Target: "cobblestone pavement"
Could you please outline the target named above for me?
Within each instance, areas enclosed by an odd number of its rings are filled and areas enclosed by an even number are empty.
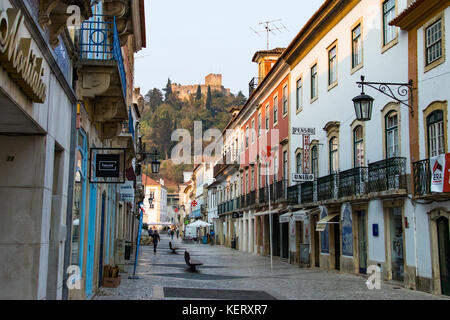
[[[359,300],[412,299],[447,299],[447,297],[434,295],[402,288],[390,283],[382,283],[380,290],[369,290],[365,284],[365,277],[330,271],[330,272],[317,269],[300,268],[274,257],[272,270],[270,266],[270,258],[253,255],[221,246],[215,246],[200,244],[187,244],[176,238],[172,241],[177,246],[183,248],[174,255],[169,249],[169,239],[167,235],[162,235],[155,255],[152,246],[141,246],[136,275],[140,278],[135,280],[127,278],[133,273],[134,256],[126,266],[127,273],[121,273],[122,280],[119,288],[101,288],[99,292],[94,299],[106,300],[193,299],[231,299],[236,300],[293,299],[297,300],[306,299],[334,300],[339,299]],[[198,272],[190,272],[185,263],[183,249],[189,251],[193,259],[199,260],[205,264],[198,268]]]

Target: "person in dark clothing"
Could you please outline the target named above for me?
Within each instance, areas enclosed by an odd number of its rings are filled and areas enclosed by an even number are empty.
[[[176,231],[177,239],[179,238],[179,230],[177,227]]]
[[[174,230],[172,229],[171,228],[170,233],[171,238],[173,241],[174,234]]]
[[[156,253],[156,251],[157,245],[160,240],[160,238],[159,234],[157,230],[155,230],[153,234],[153,239],[154,253]]]

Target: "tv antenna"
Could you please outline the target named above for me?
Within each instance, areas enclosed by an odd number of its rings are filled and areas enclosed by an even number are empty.
[[[264,30],[257,31],[251,27],[249,28],[254,32],[258,35],[258,36],[262,38],[261,33],[266,33],[266,36],[267,50],[269,50],[269,34],[271,33],[275,35],[280,34],[285,30],[289,31],[286,26],[282,23],[282,19],[274,19],[276,20],[264,21],[257,23],[264,26]]]

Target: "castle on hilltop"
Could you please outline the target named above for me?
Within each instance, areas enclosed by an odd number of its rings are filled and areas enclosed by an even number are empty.
[[[206,75],[204,84],[192,85],[183,85],[175,83],[171,83],[172,92],[177,95],[181,99],[188,99],[190,95],[196,95],[198,86],[200,86],[202,95],[206,95],[208,90],[208,85],[211,89],[211,93],[213,91],[217,91],[221,92],[226,95],[230,95],[230,89],[223,88],[222,81],[222,74],[211,74]]]

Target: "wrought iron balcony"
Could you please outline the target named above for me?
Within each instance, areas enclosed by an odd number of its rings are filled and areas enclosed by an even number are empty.
[[[394,157],[369,164],[369,174],[368,179],[370,192],[380,192],[384,191],[406,189],[406,158]]]
[[[257,87],[262,80],[262,78],[256,77],[254,77],[254,79],[253,77],[249,83],[249,97],[252,93]]]
[[[255,204],[256,202],[256,192],[255,190],[251,192],[246,195],[246,206],[250,206]]]
[[[314,202],[317,198],[317,182],[315,181],[311,181],[309,182],[305,182],[301,184],[300,189],[300,203],[303,204]]]
[[[83,22],[80,29],[80,59],[85,60],[110,61],[116,61],[118,66],[120,79],[122,86],[123,96],[126,97],[127,81],[119,37],[117,29],[116,18],[113,16],[99,15],[95,15],[89,19]]]
[[[318,178],[317,181],[317,188],[318,200],[320,201],[336,199],[338,198],[338,190],[339,174],[332,174],[327,176]]]
[[[431,194],[431,178],[430,163],[429,159],[426,159],[413,163],[414,181],[414,195],[419,196]]]
[[[258,192],[259,192],[258,203],[261,205],[265,204],[268,200],[267,195],[267,188],[263,187],[264,188],[260,188]]]
[[[240,198],[240,208],[245,208],[246,206],[246,196],[244,195],[243,194]]]
[[[359,167],[348,170],[339,173],[339,197],[344,197],[357,195],[361,195],[367,193],[368,189],[368,167]]]
[[[300,204],[301,190],[301,185],[299,184],[297,185],[291,186],[287,188],[287,201],[289,205],[295,205]]]
[[[286,200],[287,198],[287,180],[280,180],[275,183],[275,195],[274,199],[275,201],[280,200]]]

